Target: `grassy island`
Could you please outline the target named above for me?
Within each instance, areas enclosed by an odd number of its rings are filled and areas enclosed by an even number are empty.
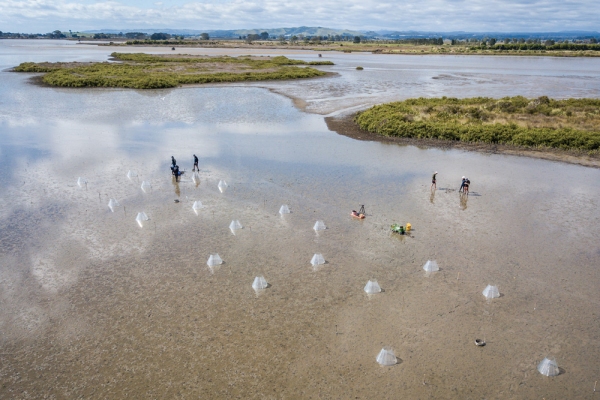
[[[47,85],[66,87],[117,87],[143,89],[168,88],[186,84],[272,80],[311,78],[326,75],[325,72],[309,67],[311,65],[333,65],[331,61],[317,62],[309,62],[289,59],[283,56],[271,57],[259,57],[251,56],[231,57],[225,56],[219,57],[180,55],[156,55],[128,53],[111,53],[112,60],[118,62],[80,63],[76,62],[62,63],[23,63],[13,69],[17,72],[45,73],[42,79]]]
[[[554,100],[544,96],[533,100],[518,96],[498,99],[480,97],[463,99],[451,98],[420,98],[379,105],[373,107],[356,115],[355,121],[362,130],[385,136],[424,139],[437,139],[475,143],[502,144],[533,148],[544,147],[583,151],[596,155],[600,150],[600,99],[578,99]]]

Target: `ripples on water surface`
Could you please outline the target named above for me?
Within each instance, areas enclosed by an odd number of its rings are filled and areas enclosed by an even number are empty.
[[[328,131],[322,116],[300,112],[289,99],[261,87],[304,100],[308,110],[325,114],[349,107],[414,96],[599,96],[598,59],[402,56],[325,53],[337,66],[324,68],[340,75],[318,80],[149,91],[42,88],[28,84],[28,75],[0,72],[0,337],[2,352],[0,397],[236,397],[342,397],[479,398],[583,397],[592,393],[599,348],[599,170],[533,159],[355,141]],[[104,60],[113,49],[30,41],[0,41],[0,68],[7,68],[23,61]],[[550,380],[537,373],[534,367],[546,356],[554,356],[565,373]],[[401,364],[382,369],[374,360],[382,346],[392,346]],[[171,154],[188,172],[175,184],[168,173]],[[462,174],[471,178],[474,195],[466,199],[456,194]],[[412,223],[412,237],[389,235],[390,223]],[[502,297],[488,304],[480,293],[487,284],[498,284]],[[264,275],[271,286],[259,298],[250,286],[257,275]],[[385,291],[368,299],[361,288],[374,277]],[[442,271],[425,278],[421,267],[429,259],[436,259]],[[351,220],[349,212],[364,203],[369,217],[363,221]],[[195,184],[190,173],[194,152],[200,159],[200,182]],[[225,263],[211,269],[205,264],[210,254],[219,253]],[[322,253],[327,263],[313,268],[309,263],[314,253]],[[432,195],[429,188],[432,171],[438,170],[438,191]],[[227,226],[236,219],[245,227],[233,236]],[[318,218],[329,227],[317,236],[312,228]],[[134,217],[143,211],[151,218],[139,227]],[[282,219],[277,213],[282,203],[293,211]],[[122,204],[112,213],[107,206],[110,197]],[[222,195],[216,186],[222,178],[230,185]],[[472,341],[484,337],[489,345],[478,349]],[[313,53],[297,52],[290,57],[313,59]],[[196,214],[191,206],[197,199],[206,206]],[[215,54],[223,50],[198,49],[197,54]],[[152,184],[146,194],[140,188],[143,180]],[[80,176],[88,181],[82,188],[76,184]],[[139,174],[128,180],[128,170]]]

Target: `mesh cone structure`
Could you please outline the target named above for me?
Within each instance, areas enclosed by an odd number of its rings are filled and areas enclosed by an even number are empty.
[[[312,267],[323,264],[325,263],[325,260],[322,254],[314,254],[311,260]]]
[[[84,187],[88,183],[86,179],[81,177],[79,177],[77,181],[78,186],[80,187]]]
[[[497,298],[500,296],[499,291],[497,286],[488,285],[483,291],[482,293],[488,300],[490,299]]]
[[[326,227],[323,221],[319,220],[318,220],[313,227],[313,228],[315,231],[324,230],[326,229]]]
[[[425,264],[423,268],[426,272],[434,272],[439,271],[439,268],[437,262],[434,260],[428,260]]]
[[[389,366],[394,365],[397,363],[397,359],[392,349],[388,347],[384,347],[379,353],[376,360],[380,365],[385,366]]]
[[[193,204],[192,209],[196,211],[202,209],[204,207],[201,201],[195,201]]]
[[[141,189],[145,192],[147,192],[152,189],[152,185],[147,181],[143,181],[141,185]]]
[[[537,368],[539,372],[543,375],[548,376],[556,376],[560,374],[559,368],[556,362],[553,358],[546,358],[540,362]]]
[[[127,178],[131,179],[138,176],[137,172],[130,170],[129,170],[127,174]]]
[[[143,212],[139,212],[136,217],[136,220],[140,227],[143,227],[143,222],[148,221],[149,219],[149,217]]]
[[[113,212],[115,208],[120,206],[119,202],[115,199],[112,199],[112,197],[109,201],[108,206],[112,213]]]
[[[283,205],[280,207],[279,214],[283,215],[285,214],[289,214],[290,212],[290,210],[288,206],[287,205]]]
[[[220,180],[218,184],[218,189],[219,189],[222,194],[228,187],[227,183],[223,180]]]
[[[377,281],[375,280],[369,280],[364,288],[364,291],[368,294],[374,294],[379,293],[381,292],[381,288]]]
[[[232,220],[232,221],[229,226],[229,227],[232,231],[240,229],[244,228],[243,227],[240,222],[239,220]]]
[[[258,276],[256,277],[255,277],[252,287],[255,290],[259,290],[266,289],[268,285],[267,282],[263,276]]]
[[[217,265],[219,265],[223,263],[223,261],[219,255],[220,254],[213,254],[215,255],[210,255],[208,259],[207,264],[209,267],[213,267]]]

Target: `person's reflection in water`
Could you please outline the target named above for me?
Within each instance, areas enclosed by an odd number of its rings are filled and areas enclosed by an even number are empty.
[[[462,210],[466,210],[467,209],[467,205],[468,195],[460,193],[462,194],[459,195],[460,199],[460,206]]]
[[[433,204],[434,204],[435,192],[435,190],[432,190],[430,196],[430,203]]]
[[[173,180],[174,190],[175,188],[175,193],[177,197],[180,197],[181,193],[179,185],[179,182],[177,180]]]

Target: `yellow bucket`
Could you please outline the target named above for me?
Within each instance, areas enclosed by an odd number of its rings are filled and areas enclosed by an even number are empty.
[[[411,230],[411,225],[412,224],[408,223],[406,225],[406,230],[407,232]]]

